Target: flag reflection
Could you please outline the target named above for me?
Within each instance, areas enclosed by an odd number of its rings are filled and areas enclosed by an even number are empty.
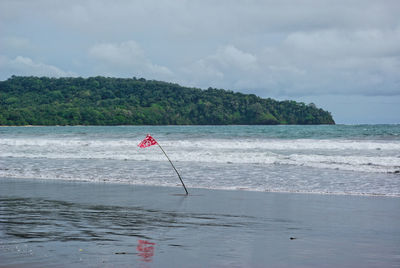
[[[137,251],[138,251],[138,255],[142,257],[142,259],[141,260],[145,262],[151,262],[154,255],[155,248],[154,247],[156,244],[152,242],[150,242],[146,240],[138,240]]]

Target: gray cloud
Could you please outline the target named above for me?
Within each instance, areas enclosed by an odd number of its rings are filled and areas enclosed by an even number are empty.
[[[184,69],[183,70],[181,77],[185,77],[187,83],[198,85],[205,87],[207,81],[212,81],[216,85],[224,87],[230,86],[234,83],[240,80],[240,76],[244,74],[250,74],[253,72],[257,72],[259,68],[257,60],[257,57],[247,52],[241,50],[232,45],[227,45],[227,46],[220,48],[214,53],[196,61]]]
[[[258,90],[266,89],[268,93],[276,95],[291,95],[295,96],[333,94],[388,95],[400,95],[399,79],[400,71],[400,40],[399,29],[383,32],[375,30],[354,32],[350,33],[346,31],[330,30],[291,33],[276,46],[266,46],[252,54],[238,49],[232,45],[226,46],[251,57],[251,64],[235,62],[237,55],[225,53],[220,49],[216,52],[199,60],[187,70],[193,70],[187,77],[194,77],[194,83],[201,83],[202,80],[211,82],[215,87],[233,87],[240,90],[244,88]]]
[[[308,96],[343,96],[347,95],[372,96],[400,96],[400,19],[400,1],[394,0],[377,1],[373,0],[294,0],[246,0],[231,1],[191,0],[156,1],[122,0],[111,1],[49,0],[2,0],[0,4],[0,26],[0,45],[3,57],[0,79],[5,79],[13,72],[40,74],[58,75],[75,73],[82,76],[101,75],[129,77],[134,76],[178,82],[187,86],[206,87],[211,86],[255,93],[264,96],[302,98]]]
[[[3,49],[10,51],[19,50],[26,50],[30,49],[31,45],[29,39],[21,37],[12,36],[9,36],[1,38],[0,42],[2,45]]]
[[[126,42],[116,43],[103,43],[92,46],[89,50],[89,55],[102,64],[97,66],[97,71],[109,75],[118,76],[122,74],[124,76],[136,76],[166,78],[172,76],[172,72],[166,67],[154,64],[145,56],[145,53],[138,43],[131,40]]]

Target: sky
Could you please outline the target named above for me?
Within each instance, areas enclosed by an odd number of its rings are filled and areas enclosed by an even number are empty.
[[[220,88],[282,100],[289,99],[314,104],[331,112],[336,122],[340,124],[385,124],[400,123],[400,0],[298,0],[294,1],[280,0],[212,0],[113,0],[0,0],[0,80],[6,80],[12,75],[62,77],[88,77],[92,76],[133,77],[172,82],[185,86],[201,88]]]

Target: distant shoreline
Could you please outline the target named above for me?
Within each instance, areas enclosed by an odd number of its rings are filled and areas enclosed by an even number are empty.
[[[192,124],[190,125],[186,124],[178,125],[174,124],[176,125],[169,124],[171,125],[0,125],[0,127],[103,127],[107,126],[112,127],[132,127],[136,126],[140,127],[151,126],[166,126],[164,127],[173,126],[332,126],[332,124],[311,124],[313,125],[307,124],[285,124],[267,125],[263,125],[241,124],[228,124],[230,125],[222,124],[214,125],[210,124],[200,125]],[[339,125],[347,125],[345,124],[336,124]],[[378,124],[370,124],[373,125],[380,125]],[[362,125],[364,124],[359,124]]]
[[[191,125],[0,125],[0,127],[135,127],[158,126],[172,127],[177,126],[231,126],[332,126],[332,124],[316,124],[312,125],[306,124],[288,124],[266,125],[262,125],[240,124],[236,124],[222,125],[224,124],[214,125],[210,124],[200,125],[193,124]],[[366,125],[364,126],[381,125],[400,125],[400,123],[382,123],[372,124],[368,123],[352,124],[345,124],[337,123],[336,126],[361,126]]]

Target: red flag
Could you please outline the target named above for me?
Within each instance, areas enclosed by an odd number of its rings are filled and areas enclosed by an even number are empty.
[[[141,142],[139,143],[138,147],[143,148],[149,147],[150,146],[155,145],[157,144],[156,140],[152,137],[151,138],[150,134],[147,134],[146,138]]]

